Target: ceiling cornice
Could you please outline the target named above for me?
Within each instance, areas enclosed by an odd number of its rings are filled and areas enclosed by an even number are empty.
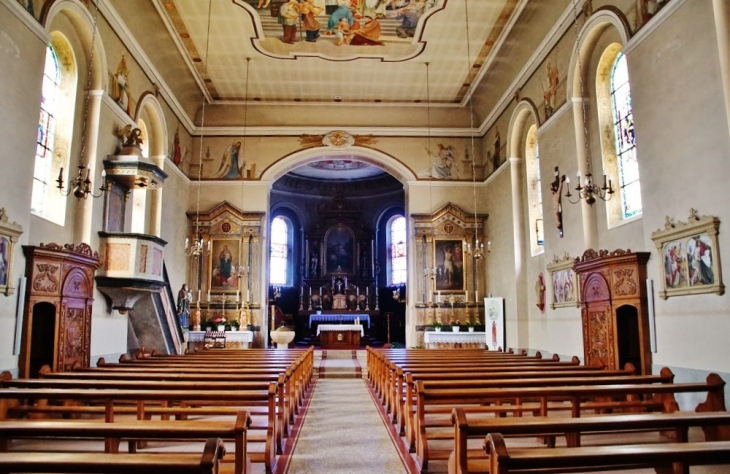
[[[538,67],[557,44],[562,37],[573,24],[573,7],[571,2],[537,48],[518,74],[491,111],[480,125],[478,133],[483,137],[514,98],[515,94],[527,81],[535,72]],[[576,0],[575,9],[582,10],[585,3],[590,0]]]
[[[477,137],[477,130],[472,130],[468,128],[433,128],[429,129],[425,127],[352,127],[338,128],[330,126],[316,127],[309,126],[283,127],[270,126],[250,127],[238,126],[234,127],[205,127],[205,137],[216,136],[297,136],[304,134],[313,135],[329,133],[334,130],[341,129],[353,135],[368,135],[398,137],[402,136],[413,137]],[[196,127],[193,131],[193,136],[199,136],[202,128]]]
[[[99,0],[99,9],[111,28],[115,33],[147,76],[158,87],[162,97],[188,133],[192,134],[195,127],[193,121],[188,115],[158,71],[154,66],[115,9],[110,5],[108,0]]]

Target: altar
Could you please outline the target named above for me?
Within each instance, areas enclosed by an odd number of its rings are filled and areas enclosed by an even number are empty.
[[[217,345],[216,349],[223,349],[227,350],[238,349],[248,349],[253,339],[253,331],[216,331],[212,333],[218,335],[217,339],[213,343]],[[188,350],[202,351],[205,350],[206,342],[206,331],[188,331]]]
[[[313,323],[328,322],[332,323],[337,322],[341,323],[346,322],[354,324],[356,320],[367,323],[367,327],[370,328],[370,318],[369,314],[345,313],[340,314],[309,314],[309,328],[312,328]]]
[[[317,334],[320,338],[320,347],[323,349],[359,349],[361,337],[364,336],[364,330],[362,325],[358,324],[339,324],[335,325],[329,324],[320,324],[317,329]]]
[[[483,349],[487,347],[487,336],[486,332],[472,332],[460,331],[456,332],[450,331],[426,331],[424,334],[424,344],[427,349],[434,348],[449,348],[453,349],[466,348],[476,348]]]

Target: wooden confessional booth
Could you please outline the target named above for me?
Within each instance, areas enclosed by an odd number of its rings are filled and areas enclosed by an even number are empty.
[[[25,298],[25,309],[23,317],[23,332],[19,365],[19,377],[37,377],[39,369],[47,364],[54,372],[68,370],[75,364],[82,366],[90,366],[90,343],[94,282],[94,274],[99,265],[99,255],[86,244],[61,246],[52,243],[39,246],[23,246],[26,262],[26,275],[28,282]]]
[[[575,270],[579,278],[581,314],[582,319],[585,365],[602,365],[609,369],[623,368],[626,363],[632,363],[639,374],[652,374],[652,362],[650,344],[649,313],[646,283],[646,263],[650,256],[650,252],[636,252],[617,250],[612,252],[587,250],[575,265]]]

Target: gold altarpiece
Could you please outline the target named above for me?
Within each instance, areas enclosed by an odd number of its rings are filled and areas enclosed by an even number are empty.
[[[262,276],[262,235],[265,212],[245,212],[225,201],[205,212],[197,213],[187,212],[190,223],[190,235],[193,241],[199,235],[204,241],[204,250],[202,255],[190,257],[188,280],[193,296],[191,321],[193,325],[209,320],[223,318],[228,322],[238,319],[243,330],[247,324],[258,330],[264,321],[266,304],[260,301]],[[260,332],[254,331],[254,345],[261,346]]]
[[[415,279],[411,284],[415,290],[416,328],[417,346],[424,347],[424,331],[438,321],[445,325],[458,320],[464,326],[470,321],[476,322],[477,327],[484,324],[480,317],[483,311],[483,297],[487,295],[486,290],[487,286],[484,259],[488,257],[486,253],[481,259],[474,258],[467,249],[467,244],[473,245],[477,237],[484,242],[484,225],[489,215],[468,213],[450,202],[431,214],[411,214],[411,218],[415,237],[414,253]]]

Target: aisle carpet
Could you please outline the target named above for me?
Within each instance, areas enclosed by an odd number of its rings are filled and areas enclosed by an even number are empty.
[[[314,373],[315,377],[332,379],[333,378],[351,378],[359,379],[367,376],[363,369],[367,365],[366,361],[367,356],[365,350],[316,350],[314,354]]]
[[[411,456],[403,449],[397,448],[402,445],[391,425],[384,418],[363,379],[324,378],[317,381],[301,427],[293,433],[291,438],[292,450],[287,449],[279,461],[276,473],[303,474],[325,473],[332,474],[368,474],[379,473],[396,474],[417,472]]]

